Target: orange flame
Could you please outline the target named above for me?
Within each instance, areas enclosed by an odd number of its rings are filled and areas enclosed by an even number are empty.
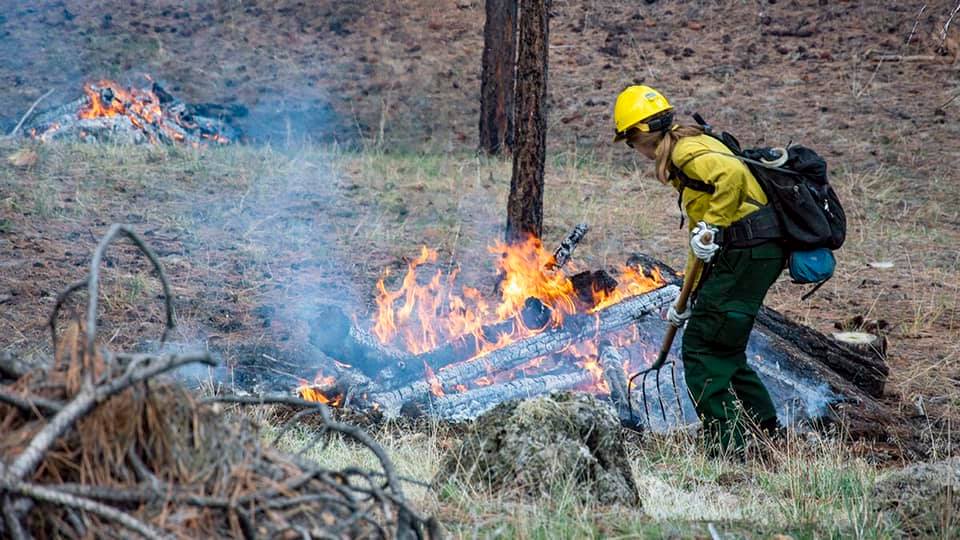
[[[442,384],[428,364],[424,362],[426,378],[430,387],[431,393],[436,397],[443,397],[445,394],[442,387]]]

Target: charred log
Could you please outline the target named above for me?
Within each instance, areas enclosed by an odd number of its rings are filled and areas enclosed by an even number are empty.
[[[869,354],[833,339],[811,328],[796,324],[774,310],[762,308],[756,320],[765,328],[824,365],[854,386],[870,396],[877,398],[883,395],[884,387],[889,370],[882,357],[875,354]]]
[[[626,260],[626,265],[640,272],[645,276],[649,278],[654,277],[653,271],[655,269],[659,270],[660,275],[665,279],[667,283],[675,283],[680,284],[683,280],[674,269],[658,259],[642,253],[634,253]]]
[[[354,326],[351,320],[339,307],[331,305],[321,305],[314,309],[314,318],[309,322],[310,330],[309,337],[311,344],[330,357],[354,366],[369,377],[376,377],[382,369],[403,369],[410,363],[411,355],[382,345],[373,335]]]
[[[604,270],[597,270],[595,271],[585,271],[574,275],[570,279],[578,299],[584,308],[589,308],[595,304],[595,299],[598,293],[609,294],[613,292],[618,286],[618,282]]]
[[[435,415],[452,420],[463,420],[475,418],[501,402],[527,398],[543,394],[575,388],[592,382],[592,375],[583,369],[568,373],[543,375],[538,377],[516,379],[504,383],[477,388],[463,392],[430,399],[421,405],[422,409]]]
[[[589,230],[589,226],[584,223],[576,225],[572,231],[562,240],[560,246],[554,251],[552,259],[548,266],[549,269],[556,270],[561,269],[570,260],[573,252],[585,236]]]

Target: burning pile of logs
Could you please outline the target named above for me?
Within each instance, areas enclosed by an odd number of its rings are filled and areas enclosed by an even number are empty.
[[[82,97],[58,107],[32,115],[32,108],[21,122],[25,122],[22,132],[26,136],[40,141],[67,140],[86,142],[109,142],[127,144],[155,143],[171,144],[178,143],[196,145],[208,143],[225,144],[237,139],[239,133],[227,123],[222,115],[209,115],[217,108],[186,104],[167,92],[159,83],[152,82],[150,88],[125,88],[115,81],[103,80],[84,84]]]

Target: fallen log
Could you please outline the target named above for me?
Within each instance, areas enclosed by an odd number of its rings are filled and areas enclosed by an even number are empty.
[[[877,398],[882,396],[886,379],[889,373],[889,369],[881,357],[874,354],[869,354],[831,338],[811,328],[794,323],[776,311],[764,307],[758,315],[757,320],[765,328],[782,339],[790,343],[810,357],[821,363],[854,386],[872,397]]]
[[[528,398],[543,394],[575,388],[592,382],[592,376],[587,370],[578,370],[563,374],[552,374],[529,378],[521,378],[502,383],[478,388],[459,393],[430,398],[418,406],[422,411],[449,420],[467,420],[475,418],[502,402]]]
[[[309,324],[309,339],[312,345],[328,356],[354,366],[369,377],[377,377],[383,370],[402,369],[411,361],[412,355],[383,345],[373,335],[355,326],[340,307],[323,303],[313,310],[313,317]]]
[[[575,315],[567,317],[562,325],[517,341],[484,355],[438,370],[434,378],[447,391],[454,385],[471,381],[490,372],[498,372],[514,368],[523,363],[538,357],[557,352],[571,345],[599,337],[621,329],[664,307],[674,300],[680,291],[676,285],[669,285],[645,294],[630,298],[589,315]],[[401,405],[406,401],[424,398],[430,391],[430,385],[424,381],[418,381],[409,385],[390,391],[373,394],[368,399],[379,404],[388,416],[397,414]]]

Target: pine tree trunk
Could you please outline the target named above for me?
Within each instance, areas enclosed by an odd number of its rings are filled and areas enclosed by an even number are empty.
[[[519,33],[515,114],[515,145],[510,193],[508,199],[506,241],[511,242],[521,241],[528,235],[541,236],[542,228],[544,169],[546,142],[546,110],[548,31],[547,0],[520,0]]]
[[[500,154],[513,148],[513,118],[516,54],[517,0],[486,0],[485,7],[486,17],[484,28],[484,47],[482,59],[481,103],[479,129],[480,149],[490,155]]]

